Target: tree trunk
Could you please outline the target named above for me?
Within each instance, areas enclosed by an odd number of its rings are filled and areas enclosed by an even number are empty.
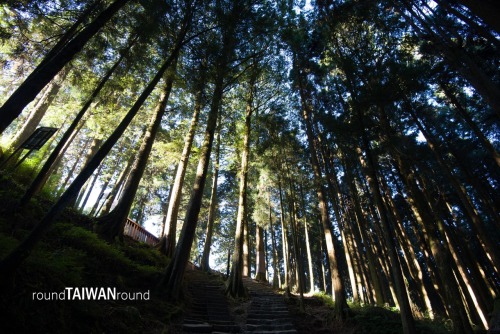
[[[356,227],[353,228],[353,232],[355,236],[355,240],[357,240],[358,246],[364,245],[365,252],[370,279],[373,287],[373,292],[376,305],[383,305],[385,301],[383,297],[381,284],[378,278],[375,258],[366,235],[365,221],[365,217],[362,211],[359,201],[357,197],[352,198],[356,223]],[[347,166],[347,161],[344,160],[343,166],[346,174],[346,178],[349,189],[352,194],[358,194],[359,192],[354,181],[354,176],[350,167]]]
[[[77,206],[79,208],[80,212],[83,212],[93,190],[98,178],[99,178],[103,165],[101,163],[96,171],[94,176],[87,190],[86,189],[86,194],[81,203],[78,203]]]
[[[310,287],[309,292],[311,293],[315,291],[315,286],[314,271],[312,257],[311,247],[308,228],[307,219],[305,219],[304,222],[304,230],[306,246],[308,265],[309,277],[309,281]]]
[[[255,68],[250,78],[248,94],[246,100],[245,121],[242,158],[241,159],[238,209],[235,242],[235,246],[232,264],[227,293],[233,297],[243,296],[246,294],[243,287],[242,280],[242,276],[245,276],[245,263],[244,259],[245,255],[244,243],[244,225],[247,214],[247,195],[248,173],[250,146],[251,118],[253,110],[253,100],[256,77],[256,71]]]
[[[269,211],[269,226],[270,230],[272,247],[273,267],[273,288],[282,288],[281,276],[279,263],[278,260],[278,255],[276,237],[274,231],[273,223],[272,218],[272,209],[270,201],[270,193],[268,193]]]
[[[329,215],[328,204],[326,198],[326,191],[323,184],[323,178],[316,154],[318,151],[315,144],[311,121],[311,111],[306,97],[305,86],[303,82],[303,74],[298,72],[299,90],[302,107],[302,117],[305,126],[309,149],[311,153],[310,161],[314,172],[314,182],[316,187],[321,218],[321,223],[323,227],[328,255],[332,282],[332,291],[334,296],[335,304],[334,312],[335,316],[345,320],[348,314],[348,307],[344,285],[340,274],[339,265],[339,259],[342,253],[342,249],[337,238],[334,235]],[[298,67],[297,70],[302,71]]]
[[[92,141],[90,148],[88,149],[86,153],[85,158],[83,165],[84,166],[90,161],[99,149],[100,146],[102,142],[102,139],[96,138],[95,137]],[[77,207],[77,204],[81,202],[89,186],[90,185],[87,181],[79,192],[78,196],[74,198],[76,199],[70,204],[75,207]]]
[[[26,139],[34,132],[49,108],[56,97],[68,73],[68,69],[63,69],[50,83],[47,88],[45,92],[34,108],[27,120],[24,123],[22,128],[16,135],[11,144],[11,148],[16,148],[23,144]]]
[[[282,189],[281,182],[281,178],[278,182],[279,189],[280,203],[280,218],[282,233],[282,247],[283,255],[282,260],[283,258],[284,272],[284,286],[287,292],[289,293],[290,286],[289,267],[288,259],[290,258],[289,252],[288,233],[285,222],[285,213],[283,201]]]
[[[208,114],[207,123],[203,143],[200,149],[200,156],[194,182],[181,233],[180,238],[171,261],[167,268],[160,284],[168,298],[175,300],[180,298],[181,289],[183,276],[188,262],[194,237],[202,202],[204,186],[205,186],[214,136],[217,124],[218,114],[224,91],[224,81],[226,77],[228,69],[228,63],[234,48],[235,39],[232,34],[234,27],[231,23],[227,33],[223,38],[223,43],[222,52],[217,61],[214,88],[210,110]],[[233,14],[238,18],[241,4],[235,3],[233,9]]]
[[[135,42],[135,40],[133,40],[125,51],[121,53],[120,57],[115,63],[107,72],[86,102],[82,107],[73,120],[71,124],[65,132],[58,144],[44,164],[33,181],[24,194],[21,200],[21,206],[26,205],[32,197],[40,191],[48,177],[51,169],[54,165],[57,159],[60,157],[70,141],[70,139],[75,133],[79,123],[91,105],[113,73],[114,73],[123,59],[128,53]]]
[[[135,159],[135,154],[136,153],[132,152],[129,157],[126,163],[125,168],[123,168],[118,177],[116,182],[111,191],[106,198],[103,205],[98,213],[102,216],[107,215],[111,210],[114,202],[117,198],[118,194],[120,190],[123,186],[129,174]]]
[[[217,134],[217,143],[215,155],[213,178],[210,200],[210,206],[209,210],[208,219],[205,242],[202,256],[201,265],[201,269],[204,271],[210,271],[209,261],[210,251],[212,240],[213,230],[215,219],[217,214],[216,210],[218,202],[217,193],[217,185],[219,169],[220,154],[221,138],[220,140],[221,125],[221,121],[219,117],[219,122]]]
[[[169,203],[166,219],[166,223],[169,228],[166,237],[166,256],[171,257],[174,253],[176,242],[177,223],[179,207],[181,202],[182,192],[183,185],[192,145],[202,105],[202,100],[205,82],[206,65],[203,60],[200,66],[200,75],[201,79],[196,97],[194,111],[188,132],[185,137],[184,142],[184,146],[178,165]]]
[[[416,333],[414,322],[408,297],[404,283],[394,237],[391,232],[393,229],[387,216],[381,195],[380,188],[376,174],[375,163],[364,128],[363,129],[362,138],[365,154],[366,152],[367,162],[364,161],[362,151],[358,148],[358,154],[361,164],[364,168],[366,173],[366,177],[371,190],[376,207],[382,230],[382,234],[387,247],[393,276],[395,283],[397,297],[400,307],[404,333]],[[362,118],[361,111],[358,111],[359,119],[362,125]]]
[[[242,275],[245,277],[250,277],[251,275],[251,270],[250,265],[251,267],[250,250],[250,240],[249,225],[248,220],[246,216],[246,212],[247,210],[245,208],[245,214],[242,221],[243,227],[242,225],[243,231],[243,262],[242,267],[243,265]]]
[[[256,249],[257,253],[256,260],[256,274],[255,279],[263,282],[267,282],[266,271],[265,247],[264,238],[264,229],[257,225],[256,228]]]
[[[172,68],[166,80],[165,86],[161,94],[156,108],[153,113],[148,129],[143,137],[141,146],[132,165],[127,182],[125,183],[120,201],[110,213],[98,219],[98,231],[105,240],[113,241],[116,237],[123,238],[123,230],[139,186],[140,181],[144,173],[156,135],[160,127],[162,118],[165,112],[174,79],[177,59],[173,59]]]
[[[202,201],[204,188],[206,179],[217,120],[217,116],[222,98],[223,92],[223,82],[225,75],[225,71],[221,70],[216,81],[212,102],[208,116],[207,124],[204,136],[204,140],[200,150],[200,157],[192,190],[186,213],[184,222],[180,237],[171,261],[167,268],[161,283],[160,284],[168,298],[175,300],[180,298],[182,280],[187,263],[191,252],[191,248],[195,233]]]
[[[130,0],[117,0],[102,12],[89,24],[84,28],[72,39],[63,46],[54,54],[49,53],[50,59],[42,61],[41,66],[37,67],[24,81],[10,97],[8,98],[0,109],[0,133],[3,133],[13,120],[17,118],[22,111],[54,77],[85,45],[112,17],[118,11]]]

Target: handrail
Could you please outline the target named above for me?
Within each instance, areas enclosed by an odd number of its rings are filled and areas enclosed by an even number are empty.
[[[127,218],[124,229],[124,235],[126,235],[137,241],[145,243],[152,246],[156,245],[160,241],[157,237],[145,229],[140,225],[129,218]]]

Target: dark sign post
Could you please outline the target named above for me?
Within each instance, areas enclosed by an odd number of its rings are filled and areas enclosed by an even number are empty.
[[[51,127],[38,127],[30,136],[30,137],[23,142],[3,163],[4,166],[10,159],[10,158],[23,149],[27,149],[29,150],[17,163],[14,167],[14,169],[18,167],[34,150],[39,150],[53,135],[58,129]]]

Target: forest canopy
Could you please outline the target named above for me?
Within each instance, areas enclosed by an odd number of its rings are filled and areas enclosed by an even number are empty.
[[[12,210],[21,210],[38,198],[51,199],[52,205],[24,240],[0,261],[0,274],[13,275],[63,210],[70,206],[93,218],[95,232],[110,243],[122,240],[127,219],[156,228],[163,253],[171,259],[159,284],[168,298],[177,299],[188,260],[206,269],[228,270],[227,295],[244,296],[243,276],[251,276],[300,293],[323,290],[335,299],[335,316],[342,320],[349,316],[348,300],[369,305],[390,305],[399,308],[405,333],[415,333],[413,318],[450,318],[455,333],[470,333],[474,329],[487,329],[499,291],[500,171],[500,5],[491,0],[481,2],[453,0],[346,0],[342,1],[194,0],[62,0],[56,1],[10,0],[0,5],[0,117],[2,178],[17,174],[25,195],[12,200]],[[38,127],[55,127],[57,131],[42,148],[25,157],[21,147]]]

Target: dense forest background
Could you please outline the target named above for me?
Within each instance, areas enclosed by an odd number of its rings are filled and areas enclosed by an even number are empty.
[[[93,218],[95,232],[110,243],[122,239],[126,219],[155,225],[162,238],[158,246],[171,260],[161,280],[162,294],[177,299],[188,260],[210,271],[210,266],[229,273],[227,293],[232,296],[245,295],[241,276],[252,276],[300,293],[321,290],[334,296],[336,318],[349,317],[348,300],[356,303],[394,306],[400,310],[405,333],[414,333],[413,318],[449,318],[456,334],[487,328],[499,293],[500,169],[500,17],[500,7],[495,1],[419,0],[344,1],[188,0],[58,0],[9,0],[0,5],[0,116],[2,177],[14,177],[25,193],[8,204],[10,210],[26,210],[34,200],[50,198],[53,202],[27,236],[0,261],[2,276],[12,277],[65,208],[72,207]],[[58,128],[47,144],[27,158],[17,149],[40,126]]]

